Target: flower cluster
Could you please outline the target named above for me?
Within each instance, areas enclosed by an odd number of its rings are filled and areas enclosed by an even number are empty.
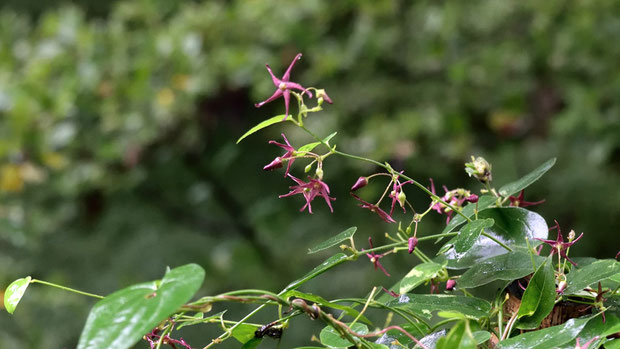
[[[464,204],[466,202],[476,203],[478,201],[478,197],[476,194],[472,194],[470,191],[460,188],[450,190],[445,186],[443,186],[445,193],[440,199],[445,202],[458,209],[460,209]],[[453,210],[449,207],[440,202],[436,201],[432,203],[432,209],[441,214],[446,214],[446,224],[448,224],[454,214]],[[435,189],[434,183],[431,177],[430,181],[431,185],[430,189],[433,194],[437,195]]]

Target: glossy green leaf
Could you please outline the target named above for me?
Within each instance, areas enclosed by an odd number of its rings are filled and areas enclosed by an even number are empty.
[[[391,344],[397,341],[399,343],[408,347],[409,344],[413,343],[413,340],[403,333],[401,331],[392,329],[385,333],[375,341],[375,343],[387,345],[391,349],[401,349],[404,347]],[[425,333],[420,332],[418,329],[410,324],[405,324],[400,327],[410,334],[415,338],[420,338],[424,337]]]
[[[552,158],[541,165],[540,166],[518,180],[507,184],[501,187],[498,192],[503,197],[509,196],[519,192],[529,186],[536,181],[550,169],[553,167],[556,161],[556,158]]]
[[[298,148],[296,153],[308,152],[312,151],[315,147],[323,143],[321,142],[314,142],[307,144]],[[334,132],[322,140],[324,144],[325,143],[329,144],[329,142],[337,133],[338,132]]]
[[[283,291],[284,292],[298,288],[299,286],[308,281],[337,265],[342,263],[350,258],[343,253],[339,253],[330,257],[303,277],[290,283]]]
[[[408,292],[414,289],[418,286],[432,278],[436,277],[439,272],[443,269],[443,266],[437,263],[432,262],[422,263],[417,265],[406,274],[400,282],[398,294],[403,294]]]
[[[489,208],[479,213],[478,219],[493,219],[494,223],[492,227],[484,229],[486,233],[514,249],[527,246],[525,238],[529,240],[532,247],[539,245],[541,242],[533,238],[547,238],[548,232],[548,227],[543,217],[536,213],[519,207],[504,207],[502,208]],[[504,254],[508,252],[505,248],[485,236],[480,236],[471,248],[467,252],[459,253],[453,249],[444,254],[448,261],[447,267],[451,269],[461,269],[470,267],[486,259],[499,255]]]
[[[327,326],[322,329],[319,337],[322,344],[332,347],[348,347],[356,343],[351,343],[348,339],[342,338],[340,334],[331,326]],[[355,332],[361,334],[368,334],[368,329],[366,325],[358,323],[356,323],[350,328]]]
[[[605,349],[620,349],[620,339],[612,339],[614,340],[609,340],[605,342]]]
[[[563,294],[574,294],[593,284],[610,277],[619,272],[620,272],[620,262],[613,260],[600,260],[581,268],[578,266],[572,270],[567,275],[567,286]]]
[[[474,339],[477,344],[479,345],[486,342],[487,341],[491,338],[491,333],[487,331],[479,330],[481,331],[476,331],[472,333]]]
[[[284,121],[285,115],[278,115],[263,121],[253,127],[239,138],[236,143],[240,143],[243,139],[256,132],[262,129],[277,123],[283,122],[288,120],[292,120],[292,118],[285,120]]]
[[[168,271],[161,281],[154,281],[133,285],[113,293],[96,303],[91,310],[79,340],[78,348],[90,349],[105,348],[130,348],[141,339],[143,335],[149,332],[162,321],[174,313],[194,295],[200,287],[204,278],[204,270],[196,264],[188,264]]]
[[[245,342],[241,348],[242,349],[253,349],[257,347],[262,341],[262,338],[258,338],[254,337],[252,338],[246,342]]]
[[[454,247],[457,253],[462,253],[468,251],[475,243],[479,238],[483,230],[486,228],[492,227],[494,225],[494,221],[491,217],[487,219],[481,219],[475,220],[464,225],[454,241]]]
[[[520,306],[517,314],[519,319],[517,324],[517,328],[522,329],[533,329],[538,328],[543,319],[551,312],[554,306],[556,295],[554,273],[550,256],[543,264],[539,266],[537,270],[532,277],[522,297]]]
[[[427,348],[435,348],[437,344],[438,341],[446,335],[447,331],[446,329],[442,329],[442,330],[437,331],[425,336],[421,339],[418,341]],[[415,349],[419,349],[423,348],[419,345],[417,345],[412,348]]]
[[[232,336],[240,342],[242,343],[246,343],[254,338],[255,338],[255,331],[259,329],[259,326],[242,323],[235,328],[232,332]]]
[[[436,349],[451,349],[455,348],[464,349],[476,349],[476,343],[474,338],[470,330],[466,321],[461,321],[455,324],[445,337],[440,338],[437,344]]]
[[[523,248],[518,250],[493,257],[478,263],[465,272],[458,281],[459,288],[474,288],[491,282],[497,280],[502,280],[509,281],[518,279],[533,273],[535,271],[532,264],[530,256]],[[537,266],[541,265],[546,258],[540,256],[534,255],[534,260]]]
[[[359,316],[359,320],[371,325],[373,324],[363,315],[360,316],[359,311],[349,306],[333,303],[319,296],[310,293],[306,293],[295,290],[291,290],[283,294],[282,297],[286,298],[293,297],[299,298],[316,303],[323,307],[328,307],[334,309],[340,310],[344,312],[351,317],[356,318]]]
[[[18,304],[22,298],[31,281],[31,277],[30,276],[18,279],[12,282],[6,289],[4,295],[4,307],[8,313],[13,314]]]
[[[589,318],[571,319],[563,324],[535,331],[528,332],[499,342],[495,349],[543,349],[554,348],[565,344],[576,338],[586,325],[593,317],[587,317]]]
[[[586,342],[597,336],[599,337],[599,340],[595,340],[588,348],[596,348],[597,343],[604,341],[605,337],[615,333],[620,332],[620,320],[616,315],[607,313],[605,322],[603,322],[602,316],[598,316],[589,321],[588,323],[575,339],[557,348],[566,349],[572,349],[576,348],[576,339],[580,338],[580,345],[582,345]],[[604,348],[608,348],[608,344],[606,343]]]
[[[355,233],[358,227],[350,227],[344,231],[328,239],[314,247],[308,250],[308,254],[312,254],[329,248],[335,246],[344,241],[349,240]]]
[[[497,199],[496,197],[488,195],[484,195],[479,198],[478,203],[470,203],[461,210],[462,214],[469,218],[473,217],[477,208],[479,212],[488,208],[492,205],[496,203]],[[456,213],[441,233],[448,233],[452,231],[461,224],[466,222],[466,219],[462,216]]]
[[[462,314],[469,318],[477,319],[488,316],[488,314],[491,309],[491,304],[485,300],[473,297],[469,297],[463,296],[438,294],[434,295],[424,294],[404,294],[398,298],[387,301],[385,305],[396,308],[405,308],[425,318],[431,318],[433,312],[438,311],[444,311],[457,312]]]

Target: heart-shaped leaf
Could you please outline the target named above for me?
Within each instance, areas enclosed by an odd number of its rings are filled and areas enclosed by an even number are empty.
[[[232,334],[233,337],[242,343],[246,343],[250,341],[255,338],[255,332],[260,328],[259,326],[242,323],[233,329]]]
[[[567,286],[563,294],[574,294],[593,284],[612,276],[620,272],[620,262],[613,260],[600,260],[580,268],[573,268],[570,273],[567,274]]]
[[[91,310],[79,340],[78,348],[88,349],[107,348],[130,348],[163,320],[170,316],[191,298],[201,286],[204,278],[204,269],[196,264],[188,264],[168,271],[161,281],[154,281],[133,285],[115,292],[96,303]]]
[[[386,303],[387,306],[395,308],[404,308],[426,318],[431,318],[433,311],[444,311],[457,312],[462,314],[469,318],[476,319],[486,317],[491,309],[491,304],[485,300],[479,298],[453,295],[445,295],[439,294],[435,295],[423,294],[405,294],[396,299],[392,299]]]
[[[22,298],[31,281],[31,277],[30,276],[18,279],[12,282],[6,289],[4,295],[4,306],[7,312],[13,314],[18,304]]]
[[[314,247],[308,250],[308,254],[311,254],[327,249],[336,245],[343,241],[349,240],[355,233],[358,227],[350,227],[344,231],[328,239]]]
[[[493,219],[494,223],[492,227],[485,229],[485,232],[512,248],[527,246],[526,239],[530,240],[530,246],[538,246],[541,242],[533,238],[546,238],[548,234],[548,227],[544,219],[537,213],[518,207],[504,207],[502,208],[490,208],[483,211],[478,214],[478,220]],[[480,236],[471,248],[467,252],[459,253],[453,249],[448,250],[444,255],[448,260],[447,268],[454,269],[461,269],[470,267],[486,259],[499,255],[507,253],[506,249],[498,244],[494,241],[485,236]]]
[[[522,297],[520,306],[518,312],[519,321],[516,327],[522,329],[533,329],[537,328],[545,317],[551,312],[554,307],[556,294],[555,287],[555,279],[550,258],[548,258],[537,270],[532,277]]]
[[[556,158],[552,158],[544,163],[534,170],[516,181],[507,184],[503,186],[498,190],[499,194],[505,197],[515,194],[524,189],[539,179],[543,175],[551,168],[552,168],[556,161]]]
[[[474,288],[491,282],[497,280],[503,280],[508,281],[515,280],[530,274],[535,271],[531,261],[530,255],[523,249],[519,249],[512,252],[492,257],[476,264],[464,273],[459,280],[458,284],[460,288]],[[533,257],[537,266],[541,264],[546,258],[535,255]]]
[[[479,238],[483,230],[486,228],[492,227],[494,225],[494,221],[491,217],[487,219],[480,219],[472,221],[464,225],[454,241],[454,248],[457,253],[462,253],[468,251],[475,243]]]
[[[253,127],[239,138],[236,143],[240,143],[243,139],[256,132],[262,129],[277,123],[283,122],[289,120],[293,121],[292,120],[292,118],[285,120],[285,115],[278,115],[263,121]]]

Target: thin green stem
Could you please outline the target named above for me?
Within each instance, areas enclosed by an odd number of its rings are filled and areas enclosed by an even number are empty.
[[[74,289],[56,284],[49,282],[41,280],[36,279],[32,279],[29,283],[38,283],[58,288],[67,291],[87,296],[95,298],[101,299],[105,298],[102,296]]]

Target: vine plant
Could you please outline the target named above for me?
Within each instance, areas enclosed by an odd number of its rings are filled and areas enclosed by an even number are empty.
[[[556,159],[549,160],[522,178],[496,189],[493,185],[491,164],[481,157],[473,157],[465,166],[466,173],[484,184],[478,195],[464,188],[447,189],[439,196],[432,180],[426,185],[384,162],[340,151],[333,142],[336,132],[323,138],[305,126],[304,119],[321,111],[325,102],[333,103],[325,90],[301,85],[290,80],[291,69],[302,54],[298,54],[280,80],[266,65],[276,89],[273,95],[255,107],[283,97],[286,112],[263,121],[239,138],[238,143],[251,134],[274,124],[292,123],[313,138],[314,142],[295,148],[283,133],[281,142],[269,141],[286,151],[263,168],[269,171],[285,167],[284,176],[293,181],[289,191],[279,197],[302,196],[304,203],[300,211],[313,212],[312,204],[319,196],[333,213],[331,191],[323,178],[329,159],[334,156],[373,164],[377,172],[361,176],[352,186],[350,194],[359,202],[358,206],[369,211],[387,224],[389,244],[374,246],[369,236],[367,248],[357,248],[354,236],[358,228],[352,227],[308,250],[313,253],[332,248],[340,250],[311,271],[277,293],[266,290],[246,289],[202,297],[192,301],[204,278],[204,270],[194,263],[167,270],[162,279],[130,286],[104,297],[28,277],[16,280],[6,289],[4,300],[6,310],[12,314],[30,284],[38,283],[101,299],[92,308],[80,337],[78,348],[129,348],[142,340],[151,348],[210,348],[235,338],[242,348],[254,348],[267,337],[278,338],[286,334],[290,319],[300,316],[325,323],[318,340],[323,347],[336,348],[551,348],[620,348],[620,292],[620,265],[615,259],[568,258],[570,247],[584,237],[571,230],[565,237],[557,220],[551,229],[539,214],[524,208],[542,203],[524,201],[524,190],[552,167]],[[395,253],[414,254],[420,262],[390,287],[372,288],[366,296],[331,300],[302,291],[304,284],[343,263],[368,258],[375,268],[390,276],[379,260]],[[175,334],[183,326],[219,325],[223,333],[206,344],[190,344]],[[212,305],[219,302],[251,303],[259,305],[241,319],[229,319],[224,312],[211,314]],[[430,203],[424,212],[417,212],[408,200],[404,189],[414,186],[428,195]],[[446,227],[440,232],[427,232],[421,223],[432,211],[446,216]],[[390,181],[379,198],[367,198],[362,188],[373,184],[381,176]],[[275,307],[279,316],[268,324],[250,323],[251,317],[269,307]],[[504,285],[489,299],[478,298],[471,291],[495,281]],[[417,244],[426,240],[444,241],[437,256],[429,256]],[[370,307],[385,311],[386,321],[382,326],[372,322],[364,315]],[[291,174],[294,162],[306,160],[303,180]],[[297,116],[288,115],[291,96],[297,101]],[[430,283],[430,294],[413,293],[422,285]],[[409,215],[407,219],[396,221],[394,209]],[[556,240],[548,239],[548,231],[556,231]],[[316,100],[313,106],[306,105],[306,98]],[[545,245],[550,246],[550,253],[544,252]]]

